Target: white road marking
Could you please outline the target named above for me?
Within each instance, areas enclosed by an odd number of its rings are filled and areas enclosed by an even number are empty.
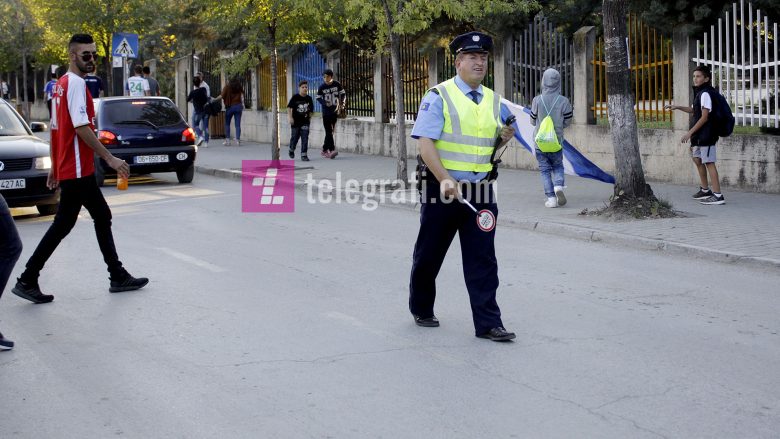
[[[210,271],[215,273],[219,273],[226,272],[227,270],[214,264],[210,263],[188,255],[179,252],[168,248],[162,248],[158,247],[157,249],[175,258],[180,260]]]

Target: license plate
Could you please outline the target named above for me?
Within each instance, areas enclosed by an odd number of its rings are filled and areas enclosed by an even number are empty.
[[[168,163],[169,159],[168,155],[148,155],[144,156],[135,156],[135,163],[138,164],[161,163]]]
[[[22,189],[26,188],[26,179],[6,179],[4,180],[0,180],[0,189]]]

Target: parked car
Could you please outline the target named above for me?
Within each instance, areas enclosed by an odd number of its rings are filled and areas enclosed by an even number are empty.
[[[49,144],[33,135],[33,131],[42,131],[46,128],[44,123],[32,123],[33,130],[9,103],[0,98],[0,191],[10,207],[24,207],[35,206],[41,215],[50,215],[56,213],[59,201],[59,191],[48,189],[46,185],[48,174],[52,164],[50,153]]]
[[[108,97],[94,100],[96,114],[95,121],[96,133],[100,142],[110,150],[112,154],[124,160],[129,164],[131,173],[142,174],[161,172],[176,172],[179,183],[190,183],[194,176],[194,166],[197,150],[195,133],[172,101],[165,97]],[[103,160],[95,156],[96,178],[99,185],[103,185],[105,177],[116,175],[115,171]]]

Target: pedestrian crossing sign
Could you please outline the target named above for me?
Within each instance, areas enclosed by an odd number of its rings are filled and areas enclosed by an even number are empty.
[[[116,57],[137,58],[138,48],[138,34],[126,33],[114,33],[112,36],[112,54]]]

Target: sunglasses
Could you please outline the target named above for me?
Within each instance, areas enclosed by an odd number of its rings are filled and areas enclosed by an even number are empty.
[[[94,59],[97,62],[98,58],[97,52],[83,52],[80,56],[83,62],[87,62]]]

